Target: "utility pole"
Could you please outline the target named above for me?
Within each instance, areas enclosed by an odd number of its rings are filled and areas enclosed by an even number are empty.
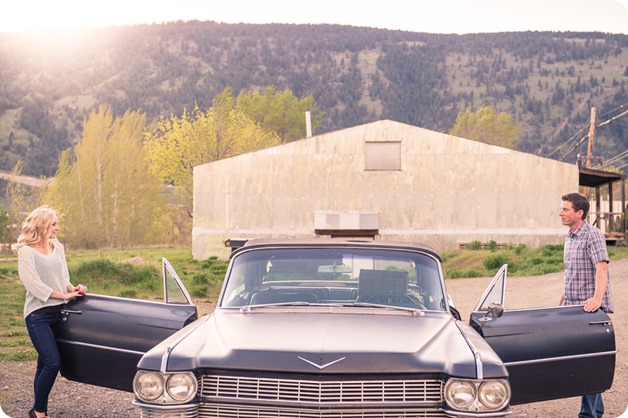
[[[591,162],[593,154],[593,147],[595,131],[596,115],[596,108],[592,106],[591,110],[590,121],[590,126],[588,138],[588,148],[586,162],[586,167],[589,168],[591,167]]]

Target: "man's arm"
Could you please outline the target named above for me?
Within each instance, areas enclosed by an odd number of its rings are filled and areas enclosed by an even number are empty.
[[[597,310],[601,307],[603,298],[607,287],[608,279],[608,263],[605,261],[600,261],[595,266],[596,271],[595,276],[595,291],[594,296],[585,301],[583,309],[587,312],[593,312]]]

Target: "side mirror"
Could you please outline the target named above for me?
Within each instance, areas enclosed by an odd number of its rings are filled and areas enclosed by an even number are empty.
[[[493,302],[494,303],[490,303],[489,308],[485,315],[480,320],[480,321],[485,322],[491,321],[491,320],[499,318],[503,315],[504,310],[503,306],[499,303]]]
[[[494,319],[500,318],[503,314],[504,310],[503,306],[499,303],[494,302],[489,305],[489,309],[486,315],[487,316],[489,316]]]

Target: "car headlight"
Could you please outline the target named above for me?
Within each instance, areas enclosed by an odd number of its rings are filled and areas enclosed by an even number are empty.
[[[162,396],[164,391],[163,378],[161,373],[140,371],[136,375],[133,383],[134,393],[142,400],[150,402],[155,400]]]
[[[491,410],[498,410],[503,408],[510,400],[510,390],[508,384],[503,380],[490,380],[482,383],[479,388],[478,396],[482,404],[487,408]]]
[[[196,396],[197,386],[197,381],[193,373],[189,372],[177,373],[163,373],[148,371],[139,371],[134,378],[133,386],[136,397],[140,400],[147,403],[176,404],[186,403],[192,400]]]
[[[182,402],[189,402],[196,394],[197,383],[195,377],[190,373],[177,373],[170,376],[167,380],[166,389],[168,393],[175,401]]]
[[[497,411],[502,409],[507,406],[510,400],[510,387],[507,381],[502,379],[488,380],[474,380],[450,379],[445,386],[445,399],[448,405],[454,409],[463,411],[482,412]]]
[[[446,387],[446,398],[454,409],[465,409],[477,399],[476,386],[471,381],[459,380],[452,380]]]

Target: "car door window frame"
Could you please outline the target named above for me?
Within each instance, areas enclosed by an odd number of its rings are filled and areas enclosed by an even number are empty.
[[[171,304],[177,304],[194,305],[194,304],[186,288],[183,284],[180,278],[170,263],[166,258],[162,258],[163,287],[164,289],[164,303]],[[182,296],[186,302],[182,302],[178,299],[171,297],[172,289],[178,290],[178,296]],[[170,286],[169,283],[172,283],[177,286]]]
[[[507,273],[508,264],[504,264],[498,271],[485,290],[472,312],[488,311],[491,303],[498,302],[503,308],[505,305],[505,297]],[[499,301],[492,300],[487,303],[487,299],[496,291],[499,292]],[[497,288],[498,284],[502,289]]]

